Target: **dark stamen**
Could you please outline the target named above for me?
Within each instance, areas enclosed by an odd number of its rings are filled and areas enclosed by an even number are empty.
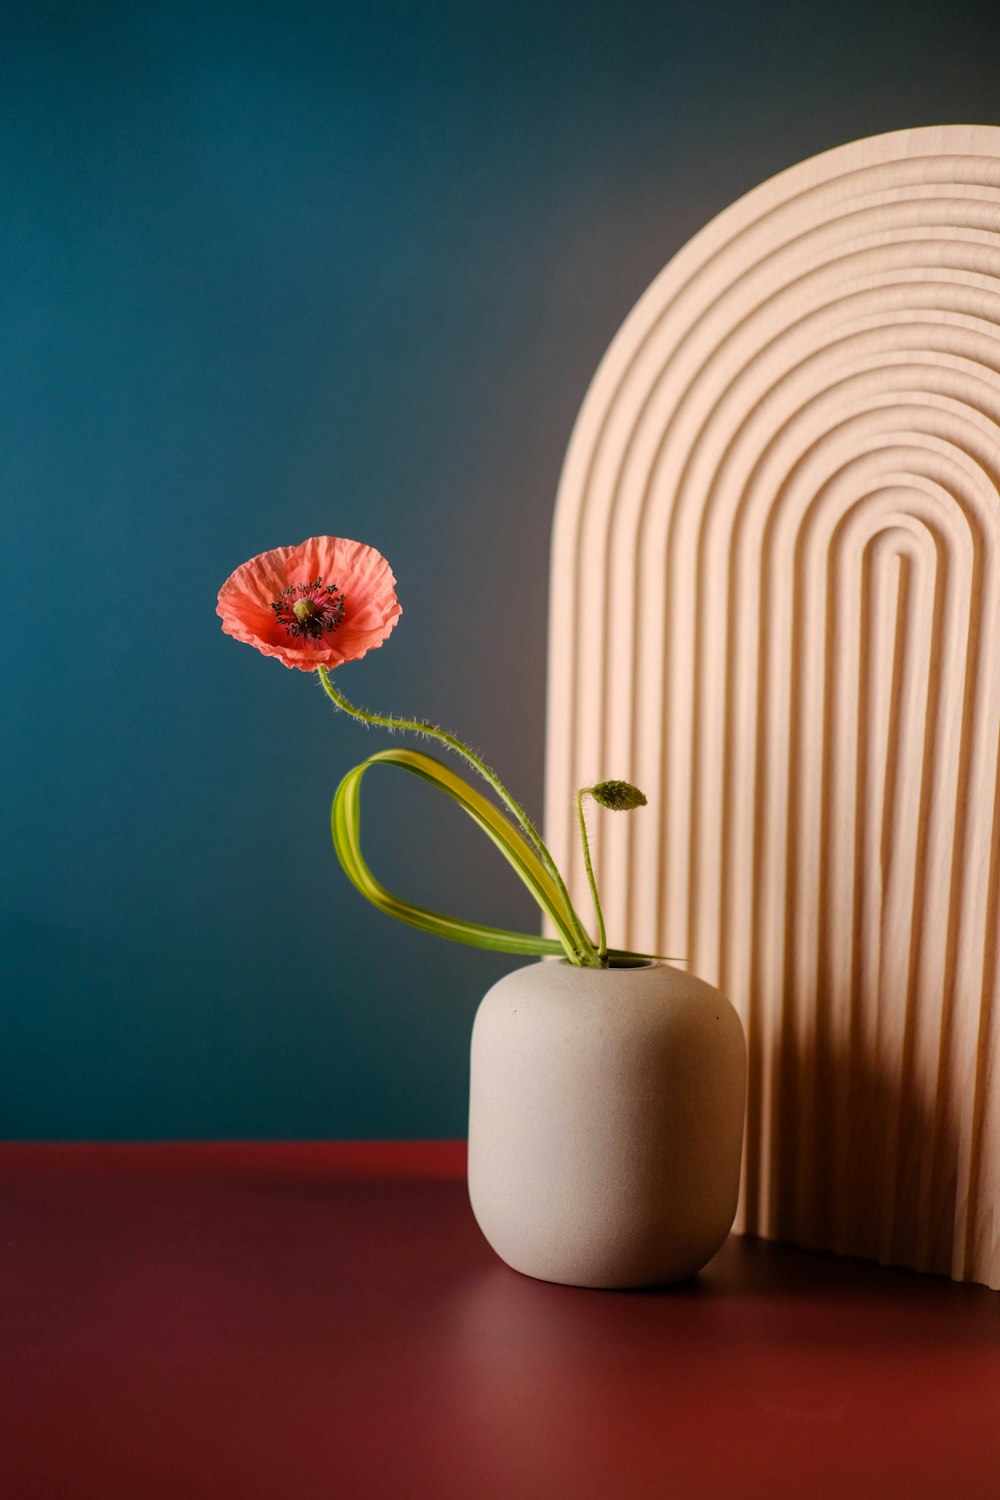
[[[290,636],[311,639],[320,639],[326,634],[336,630],[345,617],[345,597],[336,584],[323,586],[321,576],[312,583],[286,586],[271,604],[277,620]]]

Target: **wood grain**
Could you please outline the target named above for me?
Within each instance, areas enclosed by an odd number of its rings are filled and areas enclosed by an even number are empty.
[[[564,466],[553,532],[546,831],[582,908],[588,900],[572,822],[572,792],[605,776],[628,777],[648,793],[649,809],[593,823],[611,941],[683,956],[691,970],[729,993],[745,1021],[750,1052],[750,1101],[739,1226],[749,1232],[1000,1286],[1000,1027],[996,1013],[1000,860],[1000,127],[950,126],[898,132],[853,143],[792,167],[734,204],[685,245],[643,296],[608,350],[582,408]]]

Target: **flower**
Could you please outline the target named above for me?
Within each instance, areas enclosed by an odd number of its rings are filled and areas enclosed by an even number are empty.
[[[415,751],[385,751],[370,757],[343,778],[334,800],[331,827],[335,849],[346,874],[366,898],[401,921],[459,941],[508,953],[555,954],[562,949],[571,964],[605,968],[617,957],[648,957],[608,948],[583,812],[582,799],[588,794],[608,809],[630,810],[647,802],[643,794],[627,782],[612,779],[578,791],[577,800],[585,863],[599,929],[599,947],[591,939],[574,908],[564,880],[534,824],[497,776],[469,745],[431,721],[373,713],[349,702],[331,680],[329,669],[362,657],[386,640],[401,613],[391,567],[374,547],[342,538],[320,537],[259,554],[234,571],[219,590],[217,608],[224,632],[299,670],[315,671],[325,693],[336,707],[364,724],[429,736],[464,758],[495,793],[505,815],[440,761]],[[556,938],[522,933],[446,917],[399,900],[375,880],[360,851],[358,790],[363,773],[374,763],[400,765],[449,793],[501,849],[558,932]]]
[[[384,643],[402,612],[395,593],[395,579],[388,562],[375,548],[349,539],[326,536],[311,538],[297,546],[277,548],[255,556],[232,573],[219,591],[217,609],[225,632],[292,667],[311,672],[320,666],[331,668],[359,658]]]

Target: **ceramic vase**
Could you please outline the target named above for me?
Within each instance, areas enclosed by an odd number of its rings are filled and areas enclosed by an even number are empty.
[[[730,1230],[737,1204],[745,1101],[746,1051],[741,1023],[731,1003],[711,985],[665,963],[621,964],[601,971],[544,959],[508,974],[488,991],[477,1012],[472,1036],[468,1175],[471,1209],[490,1246],[513,1269],[539,1279],[584,1287],[631,1288],[669,1284],[692,1276],[716,1253]]]

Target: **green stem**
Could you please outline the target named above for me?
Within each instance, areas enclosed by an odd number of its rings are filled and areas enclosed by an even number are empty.
[[[598,957],[602,967],[608,964],[608,952],[605,925],[592,864],[589,842],[583,808],[583,797],[589,793],[590,788],[581,788],[577,794],[577,805],[579,824],[585,865],[598,925],[599,935]]]
[[[327,667],[319,666],[316,671],[326,694],[336,706],[360,721],[370,725],[431,736],[444,744],[467,761],[487,783],[514,818],[536,850],[545,868],[553,880],[565,905],[577,947],[577,963],[597,967],[599,962],[596,950],[573,906],[561,874],[537,830],[524,811],[507,790],[497,775],[469,746],[447,731],[427,721],[378,714],[356,707],[333,686]]]

